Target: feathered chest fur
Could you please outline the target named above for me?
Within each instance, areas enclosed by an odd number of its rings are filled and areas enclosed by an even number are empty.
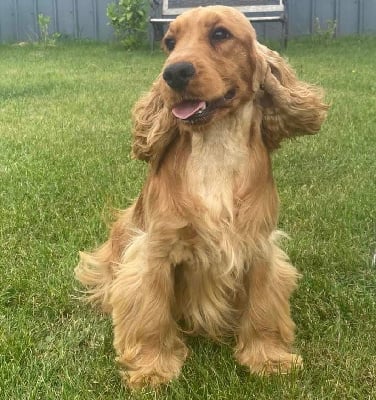
[[[153,227],[178,236],[169,252],[172,264],[187,263],[218,275],[231,273],[239,276],[240,271],[244,268],[244,261],[253,250],[253,242],[258,240],[259,233],[269,235],[271,230],[269,226],[273,212],[275,196],[270,170],[269,155],[262,141],[260,130],[255,128],[260,124],[258,112],[251,100],[237,109],[235,113],[212,124],[207,128],[182,132],[179,138],[169,149],[157,174],[152,174],[147,186],[146,198],[146,225],[155,220]]]
[[[190,194],[198,199],[205,208],[208,214],[213,220],[230,222],[234,221],[234,202],[236,195],[236,188],[242,185],[242,180],[247,174],[246,172],[249,168],[250,151],[249,146],[249,136],[251,120],[252,104],[248,103],[237,113],[237,118],[221,120],[205,131],[192,132],[191,153],[186,163],[187,184]]]

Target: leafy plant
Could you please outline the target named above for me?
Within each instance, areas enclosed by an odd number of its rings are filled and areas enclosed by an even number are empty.
[[[49,26],[51,22],[51,17],[47,15],[41,13],[39,14],[38,15],[38,24],[40,33],[39,37],[39,41],[45,45],[43,46],[53,46],[56,44],[56,40],[60,37],[60,34],[56,32],[52,34],[49,34]]]
[[[140,46],[145,39],[146,33],[146,4],[145,0],[119,0],[119,2],[109,4],[107,8],[107,15],[110,20],[110,22],[122,44],[128,49],[132,49]]]
[[[316,16],[314,23],[313,29],[313,33],[312,37],[315,42],[320,42],[327,43],[335,37],[337,26],[337,21],[335,20],[327,20],[326,23],[326,28],[321,27],[320,19]]]

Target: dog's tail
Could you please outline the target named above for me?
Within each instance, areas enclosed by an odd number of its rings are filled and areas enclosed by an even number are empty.
[[[85,301],[98,306],[105,312],[111,312],[109,297],[111,291],[110,289],[113,279],[113,270],[110,260],[111,254],[111,243],[108,241],[101,246],[96,252],[90,253],[80,252],[80,261],[75,270],[75,278],[86,288],[85,295],[81,297]]]

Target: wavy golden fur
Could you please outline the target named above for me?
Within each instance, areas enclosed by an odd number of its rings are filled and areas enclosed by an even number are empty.
[[[294,324],[290,316],[289,298],[296,285],[298,274],[278,245],[279,233],[276,229],[278,209],[278,198],[272,175],[270,153],[285,138],[317,132],[325,118],[327,109],[319,89],[298,80],[291,68],[282,57],[257,42],[254,30],[246,18],[234,9],[219,5],[194,9],[179,16],[170,26],[163,41],[168,56],[162,72],[148,93],[134,107],[133,156],[149,162],[149,173],[141,194],[134,204],[120,215],[113,227],[108,240],[93,254],[83,253],[75,275],[88,289],[90,300],[112,315],[114,327],[114,344],[118,361],[125,369],[124,378],[131,387],[167,382],[178,376],[187,354],[183,333],[204,334],[216,339],[232,336],[236,342],[234,353],[237,360],[255,373],[287,372],[294,366],[301,366],[301,358],[292,352]]]

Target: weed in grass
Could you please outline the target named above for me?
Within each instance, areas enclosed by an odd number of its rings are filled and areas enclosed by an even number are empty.
[[[51,21],[51,17],[41,13],[39,14],[38,15],[38,23],[40,34],[40,41],[45,47],[49,46],[53,46],[56,44],[56,40],[60,38],[61,34],[57,32],[56,32],[52,34],[49,33],[49,29]]]
[[[318,17],[317,16],[314,20],[313,28],[312,41],[316,43],[328,44],[330,41],[334,39],[336,34],[337,28],[337,21],[335,20],[327,20],[326,22],[326,26],[327,27],[323,28]]]

